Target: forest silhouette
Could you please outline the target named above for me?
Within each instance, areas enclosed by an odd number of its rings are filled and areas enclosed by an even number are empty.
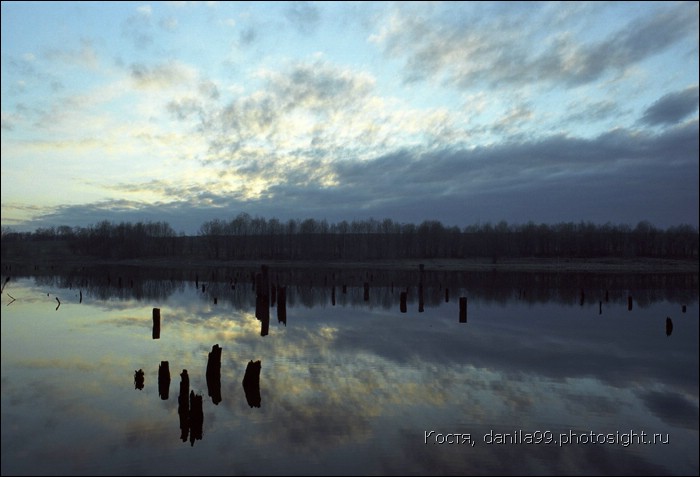
[[[506,222],[477,224],[463,227],[447,226],[438,221],[428,220],[418,224],[397,222],[388,218],[380,221],[375,219],[334,222],[313,219],[280,221],[241,213],[230,221],[215,219],[202,223],[197,235],[178,234],[167,222],[110,222],[105,220],[89,226],[39,228],[32,232],[16,232],[4,227],[2,235],[2,259],[32,257],[38,253],[102,259],[126,259],[156,257],[237,260],[243,259],[326,260],[455,258],[487,257],[495,263],[502,258],[525,257],[559,258],[636,257],[698,259],[698,229],[686,224],[661,229],[644,220],[634,227],[624,224],[614,225],[609,223],[598,225],[589,222],[548,224],[525,223],[517,226]]]

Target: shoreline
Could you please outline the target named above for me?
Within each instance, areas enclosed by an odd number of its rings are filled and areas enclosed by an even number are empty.
[[[49,268],[57,271],[88,267],[136,267],[148,269],[176,269],[243,268],[247,269],[258,268],[264,264],[276,269],[336,269],[340,270],[369,269],[388,271],[417,270],[422,263],[426,271],[482,272],[487,271],[520,272],[584,273],[700,273],[700,263],[696,260],[661,259],[649,258],[610,258],[606,257],[585,259],[575,258],[549,259],[551,258],[503,258],[494,263],[491,259],[485,258],[455,259],[417,259],[341,261],[337,260],[232,260],[160,258],[116,260],[91,259],[79,260],[72,259],[26,260],[11,259],[3,261],[3,272],[6,273],[13,268],[44,269]]]

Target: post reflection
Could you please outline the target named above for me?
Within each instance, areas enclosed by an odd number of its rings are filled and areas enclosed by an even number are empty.
[[[506,303],[515,298],[530,303],[552,302],[583,305],[601,300],[608,304],[623,303],[632,311],[631,297],[640,305],[659,300],[676,301],[679,305],[697,302],[698,277],[695,273],[622,274],[588,273],[584,275],[575,273],[495,271],[439,271],[426,269],[421,272],[417,297],[411,297],[411,302],[417,301],[418,309],[437,307],[448,300],[448,289],[457,293],[469,292],[470,297],[487,302]],[[278,311],[278,320],[282,323],[286,322],[285,299],[292,303],[302,303],[309,306],[333,303],[335,297],[334,288],[326,286],[328,271],[311,268],[275,270],[275,301],[271,300],[270,286],[267,267],[254,271],[246,270],[253,278],[253,287],[217,286],[230,283],[232,274],[246,273],[215,268],[211,270],[212,281],[206,289],[215,288],[219,303],[229,303],[236,309],[256,309],[256,316],[263,321],[266,313],[262,309],[282,304],[283,309]],[[191,279],[194,285],[195,274],[191,272],[155,269],[144,269],[139,272],[141,276],[129,277],[130,287],[120,287],[113,281],[104,281],[105,270],[97,267],[57,275],[53,273],[27,270],[24,275],[33,277],[38,285],[67,288],[77,283],[86,294],[97,300],[111,298],[148,300],[162,302],[172,295],[183,291]],[[396,307],[397,297],[394,293],[394,287],[406,289],[416,286],[415,272],[395,270],[375,270],[372,274],[372,305],[379,304],[387,309]],[[368,304],[369,282],[356,270],[337,270],[333,279],[342,285],[342,304],[358,306]],[[160,329],[160,316],[154,316],[153,337],[158,340]],[[113,275],[130,275],[133,271],[124,271],[114,267]],[[288,283],[285,293],[280,301],[280,282]],[[198,293],[196,299],[209,301],[211,297],[206,293]],[[424,295],[421,299],[420,286],[422,281]],[[598,295],[588,290],[602,290]]]
[[[188,439],[190,426],[189,413],[189,378],[187,370],[183,369],[181,374],[180,391],[178,397],[178,412],[180,423],[181,434],[180,438],[185,443]]]
[[[251,360],[247,365],[242,383],[247,401],[250,407],[254,407],[261,408],[260,380],[261,362],[260,360],[254,362]]]
[[[439,446],[424,446],[420,434],[415,445],[393,437],[392,427],[417,429],[429,420],[446,430],[456,408],[469,429],[480,433],[484,409],[493,421],[485,424],[506,426],[523,416],[546,416],[553,403],[560,413],[550,422],[533,418],[532,426],[596,423],[613,425],[621,414],[648,428],[681,436],[692,431],[697,409],[694,392],[698,376],[676,370],[697,369],[697,347],[687,339],[697,332],[697,321],[685,319],[697,312],[696,299],[683,316],[680,301],[653,303],[666,291],[631,291],[639,305],[626,312],[627,290],[585,287],[585,301],[581,309],[581,286],[539,293],[535,284],[513,295],[505,308],[458,286],[438,310],[430,310],[431,302],[445,299],[446,285],[434,286],[426,275],[424,319],[417,317],[418,288],[410,286],[410,315],[400,314],[399,301],[404,286],[374,287],[379,275],[371,282],[370,311],[363,299],[363,275],[349,285],[347,296],[336,289],[337,308],[331,308],[333,290],[330,285],[308,289],[289,286],[289,317],[295,325],[285,330],[274,322],[269,338],[260,338],[252,306],[239,314],[226,301],[213,308],[192,286],[171,300],[157,303],[170,315],[168,340],[151,341],[146,334],[152,303],[112,301],[99,309],[90,298],[80,308],[86,310],[84,324],[101,312],[99,326],[67,326],[53,319],[48,338],[69,337],[78,329],[84,342],[99,340],[89,362],[98,362],[104,352],[128,354],[126,362],[100,362],[101,367],[115,366],[113,373],[128,399],[94,400],[120,431],[139,446],[130,446],[136,459],[147,441],[156,441],[166,431],[166,443],[158,449],[176,447],[162,458],[181,466],[176,452],[192,452],[182,448],[203,438],[203,386],[215,404],[207,409],[208,441],[199,443],[198,450],[232,460],[211,466],[214,474],[229,469],[271,471],[285,465],[304,449],[313,449],[323,459],[330,459],[341,445],[350,452],[365,451],[368,434],[380,437],[399,452],[377,456],[383,460],[417,454],[410,464],[397,464],[396,471],[410,472],[420,458],[429,460]],[[78,368],[60,391],[70,400],[89,390],[92,374],[85,379]],[[161,400],[168,391],[169,361],[182,371],[177,403]],[[157,388],[153,379],[144,393],[134,393],[125,386],[127,373],[134,373],[135,389],[144,389],[145,373],[136,366],[146,366],[154,379],[154,364],[159,363]],[[262,449],[276,448],[267,468],[251,457],[248,467],[236,467],[255,440],[250,456],[259,456]],[[462,464],[473,459],[461,452],[458,466],[436,466],[435,470],[468,474],[476,469]],[[550,293],[568,297],[562,305],[529,306],[527,299],[538,300]],[[238,378],[250,410],[246,410],[238,387],[220,407],[222,388]],[[459,324],[460,297],[469,296],[469,328]],[[499,450],[481,457],[480,465],[503,461],[502,448],[481,446]],[[266,408],[261,410],[261,361],[266,360]],[[606,317],[597,318],[607,290]],[[75,425],[95,425],[77,413]],[[175,407],[179,416],[180,440],[176,443]],[[6,327],[15,308],[8,307],[3,315]],[[47,437],[41,444],[56,452],[61,446],[52,445]],[[662,474],[688,468],[658,467]],[[37,308],[45,316],[45,291]],[[17,313],[17,323],[37,322]],[[7,354],[13,345],[7,335],[3,352]],[[617,467],[599,467],[606,473],[616,473]],[[22,378],[23,368],[5,381]],[[73,348],[65,345],[67,359],[73,358]],[[384,298],[391,304],[388,312],[381,310]],[[489,408],[503,409],[499,416],[488,413]],[[306,303],[325,303],[311,311]],[[140,408],[121,423],[135,404]],[[191,384],[185,368],[195,370]],[[232,358],[223,360],[222,344]],[[653,392],[640,384],[655,382]],[[640,459],[640,453],[630,452],[627,457]],[[674,447],[674,460],[684,450]],[[589,457],[582,449],[579,464]],[[83,443],[85,451],[99,444]],[[359,469],[376,472],[378,465]],[[170,464],[170,472],[183,469]],[[339,464],[330,471],[343,471]]]
[[[142,369],[138,369],[140,370],[135,371],[134,377],[134,381],[135,389],[142,390],[143,390],[144,386],[145,378],[144,372]]]
[[[193,447],[195,440],[201,440],[203,436],[203,397],[194,393],[194,391],[190,391],[189,426],[190,424],[190,442]]]
[[[159,395],[162,400],[167,400],[169,396],[169,388],[171,380],[170,376],[169,365],[169,361],[161,361],[158,372],[158,383]]]
[[[212,350],[209,354],[206,371],[206,378],[208,391],[208,395],[212,398],[212,402],[217,405],[222,401],[221,392],[221,358],[222,348],[217,344],[212,346]]]

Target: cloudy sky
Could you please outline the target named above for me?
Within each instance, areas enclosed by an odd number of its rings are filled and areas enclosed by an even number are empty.
[[[178,231],[193,234],[206,219],[230,219],[242,212],[263,217],[340,220],[375,218],[418,223],[427,219],[460,226],[505,220],[510,223],[580,221],[635,224],[645,219],[662,228],[683,223],[698,226],[698,2],[446,3],[122,2],[2,2],[2,185],[2,225],[24,231],[47,225],[91,225],[103,219],[115,221],[166,220]]]

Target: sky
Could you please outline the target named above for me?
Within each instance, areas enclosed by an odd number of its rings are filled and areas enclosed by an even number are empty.
[[[389,218],[405,224],[437,219],[447,226],[507,222],[511,224],[585,222],[635,225],[644,219],[661,228],[684,224],[698,226],[699,202],[698,75],[698,2],[336,2],[2,2],[1,11],[1,215],[3,228],[25,230],[58,225],[86,226],[103,221],[166,221],[178,232],[194,235],[205,220],[229,220],[241,213],[282,220],[311,218],[333,222]]]

